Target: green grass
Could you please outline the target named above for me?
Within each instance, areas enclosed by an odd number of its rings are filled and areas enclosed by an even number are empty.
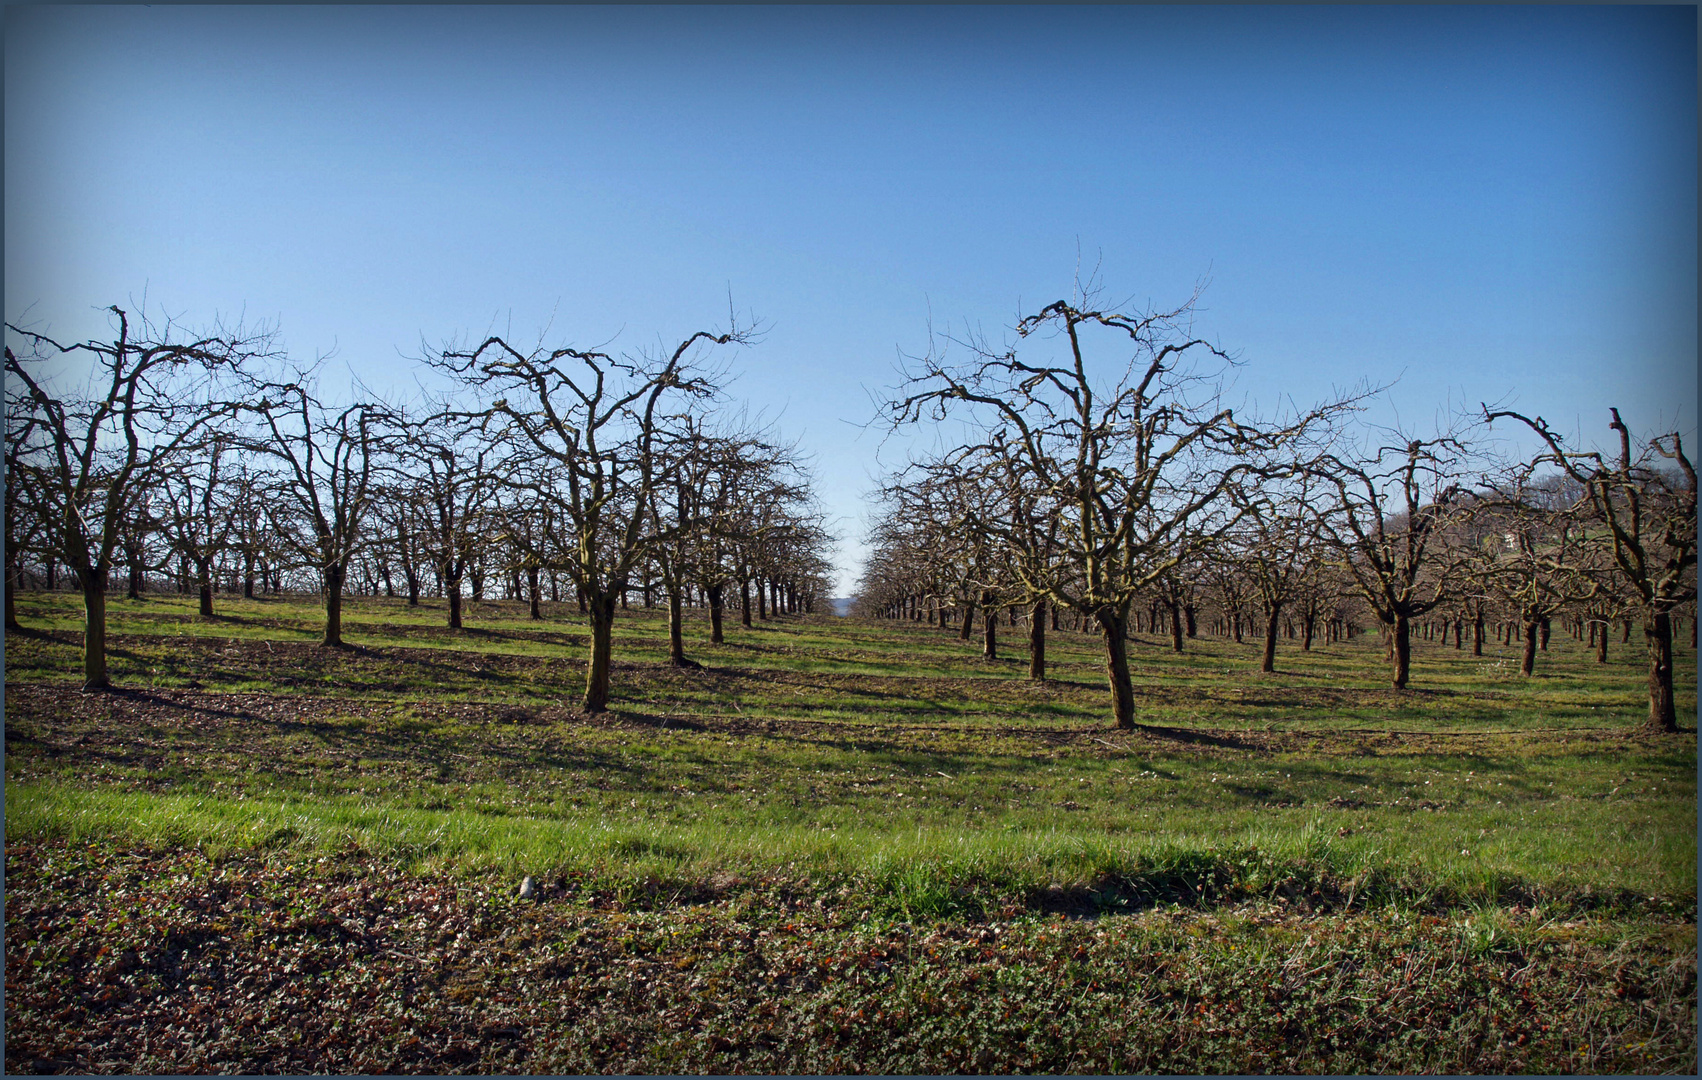
[[[1303,651],[1282,641],[1275,675],[1258,674],[1258,646],[1201,636],[1180,655],[1144,636],[1132,646],[1139,730],[1111,729],[1096,636],[1051,634],[1049,682],[1029,683],[1020,633],[1001,626],[1001,660],[939,628],[809,616],[728,628],[717,646],[694,611],[685,645],[704,670],[672,670],[659,611],[617,617],[612,711],[580,716],[587,627],[569,606],[536,623],[518,603],[469,604],[465,630],[446,629],[442,604],[352,598],[345,610],[348,651],[317,648],[321,613],[310,599],[218,601],[219,616],[200,620],[188,596],[112,602],[110,663],[119,693],[81,694],[77,598],[30,593],[18,605],[26,630],[6,638],[7,1060],[8,1072],[1181,1072],[1693,1072],[1695,1067],[1696,735],[1644,736],[1643,655],[1615,640],[1608,665],[1557,632],[1531,680],[1517,677],[1517,646],[1482,656],[1419,640],[1410,691],[1392,692],[1375,635]],[[1695,654],[1679,648],[1679,713],[1695,715]],[[526,875],[540,883],[541,904],[515,898]]]
[[[679,673],[665,666],[665,626],[659,612],[625,611],[617,621],[614,713],[590,724],[573,713],[583,669],[584,620],[560,604],[540,624],[515,603],[470,604],[466,630],[441,627],[442,604],[351,598],[345,612],[350,652],[313,647],[319,611],[311,601],[222,599],[216,619],[198,619],[187,596],[113,602],[114,680],[155,694],[64,711],[59,701],[76,668],[75,597],[35,594],[19,601],[26,626],[49,629],[8,640],[8,681],[39,684],[8,695],[9,833],[116,831],[231,847],[267,842],[255,814],[300,819],[294,835],[319,845],[355,842],[429,864],[509,871],[588,865],[628,881],[660,871],[608,837],[649,836],[677,855],[666,868],[674,877],[792,862],[826,873],[887,881],[886,862],[996,880],[1009,891],[1130,874],[1163,849],[1231,859],[1255,849],[1293,861],[1325,839],[1323,866],[1345,880],[1368,872],[1427,891],[1490,898],[1509,888],[1695,898],[1695,740],[1638,738],[1641,656],[1617,643],[1609,665],[1557,633],[1533,680],[1506,676],[1510,648],[1478,658],[1440,643],[1419,643],[1412,691],[1388,691],[1374,636],[1302,651],[1285,640],[1275,676],[1256,673],[1257,645],[1199,637],[1181,655],[1145,638],[1134,647],[1141,733],[1109,731],[1095,636],[1051,634],[1052,681],[1030,684],[1021,657],[988,663],[952,632],[918,625],[815,618],[774,620],[747,630],[729,618],[726,645],[710,645],[700,612],[689,621],[688,649],[708,670]],[[190,685],[234,695],[223,709],[172,701],[169,691]],[[1694,662],[1681,666],[1680,710],[1695,711]]]

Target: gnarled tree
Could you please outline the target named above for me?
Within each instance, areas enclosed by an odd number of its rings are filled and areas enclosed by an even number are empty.
[[[888,405],[894,426],[950,417],[968,421],[973,434],[958,453],[1006,460],[1010,480],[1057,507],[1059,563],[1043,574],[1017,564],[1028,593],[1092,618],[1102,632],[1115,724],[1134,728],[1134,696],[1127,655],[1129,605],[1203,540],[1228,528],[1242,514],[1223,500],[1226,488],[1319,415],[1315,413],[1277,431],[1245,424],[1218,401],[1214,376],[1192,363],[1200,353],[1227,362],[1228,354],[1187,332],[1194,299],[1174,310],[1130,313],[1094,310],[1085,296],[1075,303],[1059,300],[1016,323],[1017,342],[997,349],[983,339],[938,339],[912,372],[908,394]],[[1020,543],[1010,526],[988,528],[1009,548]],[[964,363],[948,363],[947,348],[955,343],[971,353]],[[1090,362],[1087,354],[1098,348],[1111,357],[1109,363]],[[1060,343],[1055,351],[1045,348],[1047,338]]]
[[[144,315],[133,329],[129,313],[113,305],[115,340],[63,344],[49,336],[6,323],[25,349],[21,357],[5,346],[7,415],[32,417],[33,423],[8,428],[8,472],[27,467],[39,482],[36,491],[47,521],[43,549],[72,569],[84,600],[84,688],[100,690],[110,685],[106,657],[106,592],[121,533],[140,489],[158,477],[174,455],[233,407],[221,395],[228,376],[270,350],[270,333],[221,330],[184,342],[170,321],[157,329]],[[57,378],[88,361],[87,375],[79,387],[58,389]]]
[[[582,706],[588,714],[605,711],[609,702],[614,608],[632,572],[649,553],[648,517],[657,492],[663,421],[715,392],[715,380],[694,362],[703,347],[752,341],[752,331],[735,326],[726,332],[697,331],[664,356],[622,355],[569,348],[519,350],[501,337],[490,337],[472,349],[443,349],[429,360],[452,373],[489,402],[482,410],[487,429],[523,458],[537,458],[554,482],[538,492],[554,501],[568,546],[562,567],[588,607],[591,626],[591,652]]]
[[[1318,456],[1307,469],[1332,496],[1324,514],[1324,534],[1340,554],[1342,563],[1359,593],[1389,635],[1392,687],[1404,690],[1411,674],[1411,621],[1445,603],[1466,559],[1463,553],[1441,542],[1462,505],[1466,489],[1459,481],[1468,450],[1458,437],[1446,435],[1430,439],[1405,439],[1395,444],[1372,446],[1355,455],[1333,452]]]
[[[1539,416],[1533,419],[1511,411],[1494,411],[1484,408],[1486,421],[1509,418],[1525,424],[1542,439],[1547,448],[1534,461],[1554,464],[1585,489],[1596,524],[1640,610],[1648,653],[1649,731],[1669,733],[1678,731],[1673,689],[1671,612],[1697,597],[1697,481],[1695,467],[1683,450],[1680,434],[1675,431],[1642,440],[1634,457],[1631,433],[1613,408],[1609,428],[1618,435],[1618,455],[1574,449]]]

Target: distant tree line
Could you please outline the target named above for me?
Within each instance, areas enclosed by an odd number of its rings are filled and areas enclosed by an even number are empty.
[[[1367,388],[1269,421],[1245,416],[1222,404],[1218,379],[1231,357],[1188,332],[1195,299],[1169,311],[1098,310],[1090,290],[1018,321],[1011,341],[941,335],[908,363],[907,382],[887,405],[895,431],[926,424],[962,435],[950,446],[910,460],[881,486],[858,603],[861,615],[924,622],[981,639],[983,655],[996,658],[998,626],[1024,627],[1031,679],[1044,679],[1047,630],[1096,631],[1103,639],[1113,718],[1122,729],[1135,726],[1127,643],[1138,631],[1158,635],[1178,653],[1200,632],[1263,640],[1261,671],[1273,673],[1280,640],[1304,650],[1375,629],[1386,644],[1393,688],[1409,685],[1414,637],[1481,655],[1486,637],[1523,645],[1521,672],[1530,677],[1555,625],[1595,648],[1598,661],[1639,627],[1649,666],[1649,730],[1676,732],[1672,660],[1674,621],[1687,618],[1695,645],[1697,478],[1676,431],[1637,439],[1611,409],[1612,452],[1570,446],[1541,419],[1485,408],[1426,438],[1355,425]],[[1525,461],[1498,461],[1485,449],[1484,426],[1498,421],[1519,424],[1539,436],[1542,452]]]
[[[716,349],[755,341],[750,326],[694,333],[663,354],[514,346],[502,338],[429,350],[421,362],[441,375],[441,393],[400,404],[359,387],[354,401],[329,401],[320,395],[317,366],[292,367],[269,330],[218,327],[198,335],[112,307],[113,340],[64,343],[27,327],[6,323],[5,625],[18,627],[14,594],[22,588],[75,588],[84,598],[84,687],[107,688],[106,602],[117,588],[133,599],[160,588],[197,594],[200,615],[212,616],[219,592],[255,597],[310,590],[324,597],[324,646],[343,646],[342,601],[347,594],[446,598],[448,626],[463,626],[466,598],[521,600],[541,620],[545,604],[571,604],[590,621],[592,641],[583,708],[607,708],[613,623],[620,608],[667,606],[673,663],[688,666],[680,625],[685,607],[703,606],[718,644],[730,604],[744,626],[784,613],[813,613],[829,596],[832,540],[815,505],[808,464],[798,450],[724,401],[725,368],[712,365]]]

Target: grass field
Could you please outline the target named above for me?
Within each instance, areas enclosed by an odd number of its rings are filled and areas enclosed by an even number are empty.
[[[446,630],[442,603],[352,599],[344,609],[349,651],[316,648],[317,608],[306,600],[221,601],[210,621],[174,595],[110,604],[114,694],[79,694],[76,598],[20,596],[23,631],[6,638],[8,1071],[739,1071],[1672,1072],[1695,1071],[1696,738],[1637,735],[1646,708],[1640,643],[1614,644],[1608,665],[1557,632],[1531,680],[1517,676],[1517,645],[1476,658],[1439,643],[1416,642],[1413,689],[1389,691],[1375,635],[1302,652],[1284,640],[1274,675],[1259,675],[1257,646],[1199,637],[1179,656],[1150,638],[1132,646],[1141,729],[1112,730],[1095,637],[1053,634],[1049,682],[1029,683],[1019,630],[1006,630],[999,662],[937,628],[812,617],[730,627],[723,646],[692,624],[686,647],[704,671],[669,669],[660,613],[626,611],[617,619],[613,711],[591,719],[576,714],[588,627],[569,607],[534,623],[519,604],[471,604],[467,630]],[[1695,654],[1679,649],[1679,715],[1696,715]],[[525,875],[539,883],[536,903],[513,895]]]

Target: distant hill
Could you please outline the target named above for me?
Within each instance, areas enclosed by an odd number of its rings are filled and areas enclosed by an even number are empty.
[[[850,597],[848,598],[835,598],[828,601],[832,606],[833,613],[838,616],[843,617],[848,616],[856,598]]]

